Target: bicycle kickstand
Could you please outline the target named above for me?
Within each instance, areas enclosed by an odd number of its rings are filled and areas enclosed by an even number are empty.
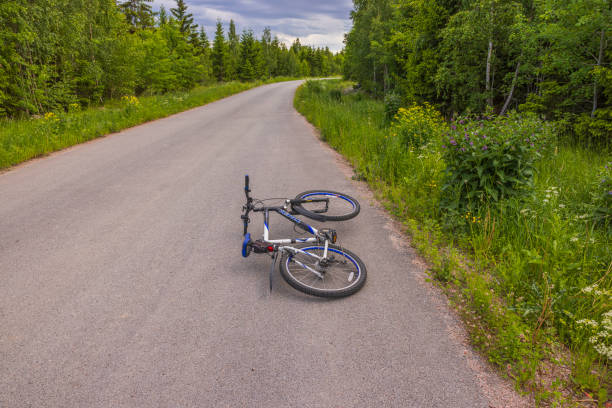
[[[272,264],[269,275],[269,295],[271,295],[273,283],[273,275],[279,252],[276,252],[274,255]]]

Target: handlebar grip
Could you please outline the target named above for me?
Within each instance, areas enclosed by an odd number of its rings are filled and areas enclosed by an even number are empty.
[[[246,192],[250,192],[249,185],[249,176],[247,175],[245,175],[245,190]]]

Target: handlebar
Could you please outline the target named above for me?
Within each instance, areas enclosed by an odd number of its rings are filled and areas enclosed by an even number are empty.
[[[253,207],[252,206],[252,199],[249,195],[250,191],[251,191],[249,187],[249,176],[245,174],[245,187],[244,187],[246,199],[246,205],[243,207],[244,213],[241,217],[243,221],[244,225],[244,235],[248,234],[247,233],[248,227],[249,220],[250,221],[248,216]]]

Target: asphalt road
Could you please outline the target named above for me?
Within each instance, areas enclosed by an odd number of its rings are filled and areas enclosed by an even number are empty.
[[[488,407],[491,402],[491,374],[481,372],[480,362],[453,331],[455,322],[439,295],[424,282],[421,265],[361,184],[350,180],[348,169],[328,147],[318,141],[314,131],[291,106],[298,81],[263,86],[212,104],[134,128],[30,162],[0,175],[0,407]],[[354,220],[334,224],[344,245],[365,260],[369,274],[367,285],[353,297],[332,301],[302,295],[287,285],[276,270],[273,292],[268,292],[269,257],[253,255],[245,260],[240,255],[242,236],[243,175],[250,174],[253,193],[256,198],[288,196],[317,187],[347,192],[360,200],[363,212]],[[272,236],[292,233],[292,226],[276,217],[271,224]],[[250,230],[257,235],[262,231],[261,219],[254,219]]]

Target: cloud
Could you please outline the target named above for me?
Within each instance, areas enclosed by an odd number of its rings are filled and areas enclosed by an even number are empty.
[[[340,51],[343,47],[344,33],[348,32],[351,26],[350,15],[353,3],[349,0],[334,1],[326,0],[294,1],[267,0],[187,0],[188,11],[194,15],[194,20],[198,25],[203,25],[211,39],[214,35],[216,20],[220,19],[224,25],[226,32],[231,18],[235,21],[239,34],[245,29],[252,29],[258,36],[267,25],[275,35],[289,46],[296,38],[300,38],[300,43],[320,47],[328,47],[333,51]],[[175,0],[154,0],[154,10],[163,4],[167,10],[176,6]]]

